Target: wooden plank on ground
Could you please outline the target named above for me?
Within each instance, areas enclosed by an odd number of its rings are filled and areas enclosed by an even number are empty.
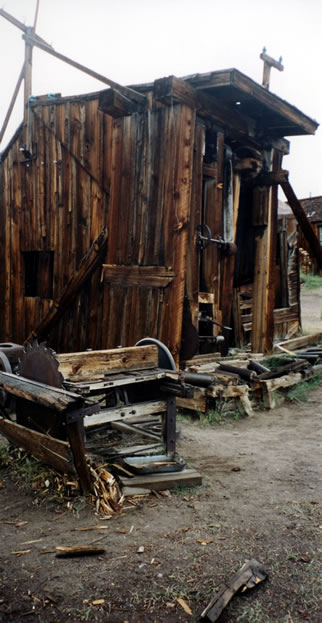
[[[135,476],[131,478],[125,478],[121,477],[122,486],[131,487],[138,487],[144,489],[162,490],[174,488],[180,486],[188,487],[202,485],[202,478],[201,474],[193,469],[184,469],[183,471],[160,474],[152,474],[139,476]]]

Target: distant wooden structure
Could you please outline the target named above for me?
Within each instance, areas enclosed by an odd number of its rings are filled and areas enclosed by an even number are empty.
[[[194,353],[216,350],[216,336],[223,334],[228,345],[251,341],[253,352],[270,351],[276,327],[283,324],[285,336],[292,318],[290,305],[276,296],[281,289],[277,240],[277,184],[289,184],[286,173],[281,170],[283,155],[288,153],[289,144],[285,136],[313,134],[319,125],[303,113],[235,69],[177,78],[172,76],[130,88],[112,84],[112,88],[95,93],[69,97],[29,97],[25,119],[0,157],[0,296],[3,303],[0,310],[0,340],[22,342],[39,324],[46,329],[45,315],[60,304],[70,279],[74,285],[73,295],[54,326],[50,325],[49,343],[58,351],[65,352],[133,345],[144,336],[158,338],[169,347],[176,360],[190,358]],[[77,287],[79,266],[102,230],[108,232],[98,264]]]
[[[322,248],[322,195],[300,199],[300,203]],[[312,253],[310,246],[301,229],[299,229],[298,247],[301,249],[306,253],[307,263],[309,264],[307,272],[311,272],[322,275],[322,271]]]

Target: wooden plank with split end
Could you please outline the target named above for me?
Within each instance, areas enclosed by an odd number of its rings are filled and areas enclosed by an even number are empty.
[[[178,486],[186,486],[184,487],[198,486],[202,484],[202,478],[201,474],[193,469],[184,469],[183,471],[160,474],[152,474],[139,476],[135,476],[131,478],[121,478],[122,485],[128,487],[139,487],[143,489],[163,490],[177,487]]]
[[[60,364],[60,371],[63,375],[65,379],[74,380],[80,380],[86,378],[99,378],[107,374],[115,373],[124,371],[148,369],[153,368],[158,366],[158,350],[157,346],[152,345],[105,350],[89,351],[74,353],[68,353],[57,355],[56,357]]]
[[[75,475],[75,471],[72,459],[71,449],[68,443],[43,434],[30,429],[15,423],[3,417],[0,417],[0,432],[16,446],[22,447],[45,463],[52,465],[56,469],[61,472]]]

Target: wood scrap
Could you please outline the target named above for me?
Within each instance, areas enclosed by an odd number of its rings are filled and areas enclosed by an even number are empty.
[[[73,546],[69,547],[57,546],[56,549],[56,557],[59,558],[76,557],[92,555],[99,555],[105,553],[105,549],[88,545],[82,546]]]
[[[241,568],[232,578],[227,584],[225,584],[218,590],[213,598],[205,609],[201,614],[201,619],[213,623],[218,619],[223,610],[238,590],[242,589],[242,592],[253,587],[260,582],[266,579],[267,573],[263,565],[254,559],[252,560],[247,560]]]

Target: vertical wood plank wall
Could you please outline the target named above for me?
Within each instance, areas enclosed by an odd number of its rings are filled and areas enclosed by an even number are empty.
[[[6,282],[0,280],[3,305],[0,310],[1,340],[22,342],[48,309],[51,299],[24,296],[23,251],[54,251],[53,298],[56,299],[103,227],[109,227],[105,263],[120,265],[166,266],[176,273],[173,283],[166,288],[133,286],[129,287],[101,283],[99,270],[94,274],[50,337],[50,343],[61,352],[86,348],[102,348],[133,344],[147,334],[164,340],[176,355],[180,351],[188,230],[190,215],[195,123],[195,112],[186,106],[158,106],[155,110],[116,119],[98,110],[98,99],[85,98],[51,103],[38,103],[32,107],[32,137],[37,156],[32,162],[23,164],[24,157],[20,151],[22,136],[18,136],[9,149],[0,169],[0,244],[0,261],[6,275]]]

